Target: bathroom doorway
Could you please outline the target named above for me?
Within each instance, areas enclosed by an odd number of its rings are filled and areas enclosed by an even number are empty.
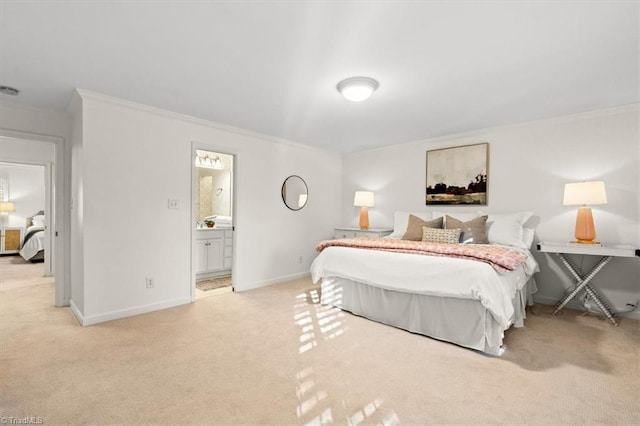
[[[235,159],[234,155],[197,148],[195,148],[193,162],[193,210],[194,235],[192,252],[193,256],[192,262],[194,278],[194,286],[192,290],[192,300],[233,291],[233,278],[232,280],[234,233],[234,167]]]

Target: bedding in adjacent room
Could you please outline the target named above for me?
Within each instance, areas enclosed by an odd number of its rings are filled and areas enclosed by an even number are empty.
[[[45,248],[44,239],[44,226],[32,226],[26,229],[25,238],[21,249],[19,253],[26,260],[39,260],[35,259],[39,252],[43,252]]]
[[[27,218],[26,223],[27,226],[19,253],[26,261],[40,261],[44,260],[45,240],[45,218],[44,211],[40,211],[33,216]]]

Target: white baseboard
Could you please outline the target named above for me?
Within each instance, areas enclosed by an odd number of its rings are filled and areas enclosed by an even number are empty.
[[[234,284],[234,290],[239,292],[268,286],[274,284],[285,282],[310,276],[310,272],[306,271],[308,272],[304,272],[283,276],[279,277],[268,280],[259,281],[236,287]]]
[[[80,324],[84,326],[84,317],[73,300],[71,298],[69,301],[69,306],[73,314],[76,318]]]
[[[108,312],[100,314],[88,316],[84,316],[74,311],[74,313],[78,318],[83,326],[88,326],[123,318],[151,312],[186,304],[191,303],[191,296],[146,305],[138,306],[121,310]],[[75,303],[72,307],[72,312],[74,308]]]
[[[546,305],[554,306],[558,303],[558,299],[553,298],[546,296],[536,296],[534,293],[534,302]],[[612,307],[612,311],[616,314],[614,316],[640,320],[640,310],[636,309],[635,311],[629,312],[615,313],[618,311]],[[583,306],[575,299],[570,301],[567,305],[568,308],[583,311],[585,310]]]

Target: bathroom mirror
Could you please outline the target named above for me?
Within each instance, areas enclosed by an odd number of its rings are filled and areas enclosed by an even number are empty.
[[[195,169],[195,219],[199,227],[207,227],[206,220],[210,219],[216,227],[220,227],[224,224],[231,223],[231,218],[233,214],[233,156],[225,154],[203,150],[196,150]],[[224,218],[221,222],[210,218],[214,216]]]
[[[296,175],[292,175],[286,178],[282,186],[282,197],[283,201],[288,208],[295,211],[302,209],[306,205],[308,198],[308,189],[304,180],[300,177]]]

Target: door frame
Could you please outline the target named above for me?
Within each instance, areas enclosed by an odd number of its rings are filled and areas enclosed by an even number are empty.
[[[49,250],[49,263],[45,253],[45,272],[55,277],[54,306],[68,306],[70,297],[70,286],[65,265],[65,249],[64,202],[64,139],[59,137],[0,128],[0,138],[14,141],[20,143],[48,143],[53,145],[53,156],[46,158],[37,158],[26,155],[0,155],[0,161],[14,163],[45,166],[45,208],[48,212],[45,217],[45,224],[48,231],[45,235],[45,250]]]
[[[238,152],[225,147],[221,147],[215,144],[197,141],[191,141],[191,148],[190,163],[191,171],[190,206],[189,225],[191,230],[190,247],[190,277],[191,289],[190,287],[191,303],[195,302],[196,298],[195,248],[197,227],[194,219],[195,213],[196,190],[196,182],[197,176],[195,163],[196,151],[203,150],[217,153],[232,156],[232,180],[231,184],[232,190],[232,195],[231,199],[232,205],[232,210],[231,214],[232,220],[232,237],[233,241],[232,248],[232,266],[231,268],[232,282],[237,262],[236,258],[237,248],[237,240],[236,235],[237,227],[236,223],[237,199],[237,191],[238,187],[237,182]],[[234,288],[232,283],[232,290]]]

